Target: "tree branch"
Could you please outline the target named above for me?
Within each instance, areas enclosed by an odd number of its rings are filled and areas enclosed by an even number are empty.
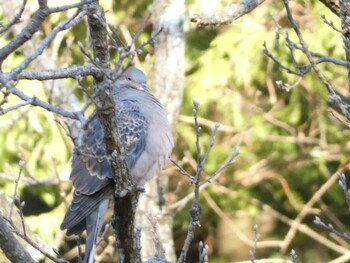
[[[21,7],[17,14],[15,15],[9,23],[1,27],[0,28],[0,34],[1,34],[9,29],[14,25],[20,21],[27,2],[27,0],[23,0],[22,6]]]
[[[329,101],[334,104],[338,105],[343,115],[349,120],[350,120],[350,114],[347,108],[347,106],[342,100],[340,96],[336,94],[336,93],[331,85],[320,69],[318,68],[317,64],[313,58],[311,52],[310,52],[302,34],[297,24],[294,19],[290,9],[289,6],[289,1],[287,0],[283,0],[289,21],[290,21],[291,25],[297,36],[304,52],[310,63],[312,68],[318,77],[322,82],[325,86],[329,94]]]
[[[207,15],[205,14],[194,14],[191,18],[191,22],[197,23],[197,26],[209,26],[207,25],[217,26],[230,24],[234,21],[246,14],[252,11],[262,3],[266,0],[244,0],[239,3],[235,3],[226,7],[220,11],[216,13]]]
[[[34,34],[35,33],[39,30],[43,22],[47,17],[50,13],[48,8],[43,8],[45,9],[40,9],[35,12],[32,16],[30,21],[26,27],[22,30],[22,32],[14,37],[9,44],[0,49],[0,67],[1,69],[2,62],[13,52],[21,46],[27,41],[31,39]]]
[[[5,254],[8,259],[12,262],[17,262],[36,263],[26,250],[18,241],[13,234],[9,226],[10,225],[4,218],[0,212],[0,246],[2,250]]]
[[[31,97],[25,94],[20,90],[15,87],[12,83],[8,82],[6,78],[3,77],[3,74],[0,73],[0,82],[3,86],[7,88],[8,92],[15,95],[24,101],[28,104],[30,104],[33,106],[39,106],[51,112],[57,113],[63,117],[65,117],[82,121],[84,118],[81,112],[72,112],[66,111],[59,107],[55,106],[43,101],[36,97]],[[2,114],[1,109],[0,107],[0,115]],[[20,105],[25,107],[25,104]]]
[[[320,2],[321,2],[326,6],[335,14],[339,16],[340,12],[339,1],[337,0],[320,0]]]
[[[72,65],[72,66],[65,68],[48,70],[32,71],[23,71],[18,75],[14,77],[14,80],[19,80],[23,79],[32,80],[50,80],[55,79],[74,78],[88,76],[93,76],[99,79],[102,75],[101,71],[97,68],[93,66],[80,66]]]
[[[95,91],[96,97],[95,102],[98,115],[104,131],[104,139],[107,155],[112,157],[111,165],[116,186],[114,212],[112,223],[116,239],[119,255],[119,262],[141,262],[141,258],[139,242],[139,236],[135,230],[134,225],[135,215],[139,194],[136,190],[134,183],[129,173],[124,152],[122,150],[115,116],[115,102],[112,93],[112,79],[110,65],[110,61],[108,43],[108,36],[103,8],[96,3],[88,6],[87,10],[89,30],[91,36],[94,55],[94,60],[108,75],[104,74],[102,78],[95,78]],[[121,70],[117,67],[116,71]]]

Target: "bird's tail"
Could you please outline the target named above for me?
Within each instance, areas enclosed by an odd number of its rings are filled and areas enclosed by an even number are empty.
[[[84,263],[92,263],[94,262],[94,258],[96,247],[96,240],[101,230],[104,220],[106,212],[108,207],[109,199],[106,199],[101,201],[95,210],[87,217],[86,224],[87,234],[85,250]]]

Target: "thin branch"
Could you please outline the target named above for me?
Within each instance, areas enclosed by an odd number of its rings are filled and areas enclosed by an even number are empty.
[[[32,37],[40,28],[42,24],[46,18],[50,13],[48,8],[44,8],[46,9],[40,9],[35,12],[32,16],[30,21],[26,27],[22,30],[20,34],[16,35],[11,41],[11,42],[0,49],[0,68],[2,63],[2,62],[12,53],[21,46],[27,41],[32,38]]]
[[[193,176],[186,171],[176,160],[171,157],[169,157],[169,160],[179,169],[180,173],[186,176],[190,179],[192,183],[194,183],[194,179],[195,180]]]
[[[67,29],[75,25],[85,16],[85,12],[78,10],[73,16],[67,19],[61,23],[56,27],[44,38],[39,46],[34,52],[34,53],[26,58],[16,69],[12,70],[9,74],[9,79],[13,79],[20,73],[34,60],[43,52],[52,40],[59,32]]]
[[[12,79],[15,80],[19,80],[23,79],[32,80],[49,80],[56,79],[73,78],[77,78],[78,76],[83,77],[88,76],[101,77],[101,73],[100,69],[97,68],[92,66],[79,66],[73,65],[71,66],[66,68],[54,69],[50,70],[30,71],[23,71],[18,75],[17,75]]]
[[[10,83],[3,78],[3,74],[0,73],[0,83],[7,88],[9,92],[15,95],[24,101],[33,106],[39,106],[51,112],[57,113],[63,117],[66,117],[71,119],[75,119],[80,121],[84,121],[84,117],[81,112],[72,112],[66,111],[59,107],[55,106],[43,101],[36,97],[31,97],[25,94]]]
[[[298,76],[301,76],[305,74],[306,73],[301,73],[303,72],[293,70],[288,67],[283,65],[279,60],[279,59],[272,54],[268,49],[265,41],[263,45],[263,50],[262,50],[265,55],[271,59],[281,68],[285,70],[289,73],[294,74]]]
[[[27,106],[31,104],[28,102],[22,102],[24,103],[20,103],[18,104],[4,109],[3,107],[0,107],[0,116],[2,115],[6,115],[5,114],[14,110],[16,110],[25,106]]]
[[[210,184],[212,180],[219,176],[227,167],[232,165],[234,163],[235,159],[239,154],[239,148],[237,147],[235,147],[231,152],[227,158],[221,166],[209,177],[200,183],[200,186],[207,184]]]
[[[56,13],[72,9],[76,8],[80,8],[84,6],[84,5],[88,5],[97,1],[98,0],[84,0],[86,1],[82,1],[69,5],[65,5],[57,7],[50,7],[49,9],[50,13]]]
[[[329,100],[334,103],[338,105],[341,110],[343,115],[348,119],[350,120],[350,114],[347,109],[347,105],[343,102],[339,95],[337,95],[331,85],[318,67],[316,62],[314,60],[303,37],[301,32],[296,23],[292,15],[291,11],[289,7],[289,1],[287,0],[283,0],[287,14],[289,22],[290,20],[291,25],[298,37],[300,43],[303,48],[304,52],[308,59],[310,63],[312,68],[318,77],[322,82],[325,86],[329,94]]]
[[[260,239],[260,235],[258,231],[258,226],[256,223],[253,228],[254,234],[254,239],[253,248],[249,251],[250,259],[251,263],[255,263],[258,261],[255,261],[256,257],[256,252],[258,240]]]
[[[220,124],[218,123],[214,123],[216,124],[212,127],[211,132],[210,142],[208,147],[203,158],[202,162],[200,164],[203,168],[205,163],[206,163],[209,156],[209,154],[214,145],[215,141],[216,133],[220,126]],[[198,122],[197,118],[196,117],[196,122]]]
[[[18,236],[24,240],[30,245],[37,250],[46,257],[50,259],[54,262],[59,263],[69,263],[68,261],[63,258],[57,258],[49,253],[43,249],[41,247],[37,242],[31,239],[26,235],[19,232],[18,230],[14,229],[13,232]],[[25,262],[27,261],[22,261]]]
[[[345,174],[343,173],[339,173],[338,176],[339,178],[338,183],[339,185],[343,191],[346,202],[349,209],[350,209],[350,190],[347,186]]]
[[[234,151],[232,152],[224,164],[211,176],[207,179],[203,181],[199,180],[203,171],[204,166],[208,159],[209,154],[214,145],[216,133],[220,125],[217,122],[212,129],[210,143],[202,159],[201,155],[202,149],[201,150],[200,142],[201,128],[198,122],[198,111],[199,105],[197,101],[193,101],[194,109],[193,108],[194,122],[194,126],[196,138],[195,141],[196,148],[197,164],[196,171],[194,176],[192,176],[184,170],[181,166],[174,162],[177,167],[179,167],[181,173],[189,177],[194,184],[194,190],[192,194],[194,198],[192,204],[190,208],[190,221],[187,232],[186,238],[179,258],[177,263],[181,263],[186,261],[186,257],[191,243],[194,237],[194,232],[195,228],[200,226],[201,207],[199,201],[199,193],[205,186],[207,184],[218,175],[229,165],[233,163],[233,159],[238,153],[233,154]],[[203,263],[207,257],[203,253],[202,261]],[[205,252],[201,251],[200,253]]]
[[[19,198],[18,191],[18,186],[22,173],[24,165],[24,161],[22,160],[20,160],[19,163],[19,172],[17,177],[15,180],[15,186],[13,200],[12,199],[10,210],[9,217],[11,220],[14,205],[18,206],[16,207],[21,207],[20,196]],[[23,231],[26,236],[26,234],[25,227],[23,223],[22,226],[23,224]],[[21,213],[22,211],[22,209],[21,208],[20,211]],[[22,219],[23,219],[22,217],[23,213],[22,213],[21,218]],[[23,220],[21,221],[23,222]]]
[[[146,27],[152,15],[152,13],[151,9],[148,9],[148,14],[146,18],[144,20],[142,25],[138,31],[136,33],[133,38],[131,43],[129,45],[130,48],[135,45],[135,42],[139,39],[140,35],[144,32],[144,30]],[[143,47],[141,47],[140,49],[141,51]]]
[[[332,21],[328,21],[325,15],[323,14],[321,14],[321,17],[324,23],[328,25],[334,30],[339,33],[342,33],[341,29],[337,28]]]
[[[281,68],[288,72],[288,73],[296,75],[302,77],[312,69],[312,65],[310,64],[304,65],[300,65],[295,61],[293,53],[293,49],[296,49],[301,51],[305,54],[305,50],[302,45],[298,44],[295,43],[290,40],[288,36],[284,36],[286,41],[286,45],[290,51],[294,65],[297,70],[294,70],[282,64],[277,57],[276,57],[269,51],[267,47],[266,42],[264,42],[263,47],[263,53],[272,60]],[[343,66],[347,66],[347,62],[343,60],[330,57],[324,55],[320,53],[310,51],[310,54],[314,57],[319,58],[313,62],[315,62],[315,64],[320,64],[325,62],[334,63],[332,64]]]
[[[336,230],[332,224],[327,224],[322,221],[318,216],[316,216],[313,222],[317,225],[327,230],[332,233],[333,233],[342,238],[345,240],[350,241],[350,237],[347,233]]]
[[[0,27],[0,34],[1,34],[8,30],[14,25],[20,22],[21,21],[21,17],[25,8],[27,1],[28,0],[23,0],[23,2],[19,11],[18,12],[12,19],[9,23],[4,26]]]
[[[251,203],[260,208],[269,214],[274,218],[287,225],[288,226],[292,226],[295,220],[293,220],[269,206],[268,204],[262,202],[258,199],[252,198],[250,196],[235,192],[228,188],[224,186],[219,184],[215,184],[215,189],[219,189],[223,193],[231,197],[235,196],[241,200],[245,200],[249,203]],[[342,246],[323,236],[319,232],[311,228],[306,224],[300,224],[297,230],[302,233],[326,247],[337,253],[343,254],[348,252],[348,249]],[[245,237],[244,233],[240,233],[241,230],[236,226],[234,222],[221,210],[218,208],[216,208],[220,210],[219,214],[214,208],[214,210],[221,218],[227,222],[229,226],[238,236],[243,242],[249,246],[253,246],[253,242]],[[262,241],[256,244],[258,248],[275,247],[280,248],[284,246],[285,241],[273,241]],[[215,204],[214,200],[212,204]]]

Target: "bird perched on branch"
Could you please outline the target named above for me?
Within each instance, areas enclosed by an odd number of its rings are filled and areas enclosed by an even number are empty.
[[[167,120],[166,115],[160,103],[149,91],[145,74],[136,68],[127,68],[113,85],[113,93],[116,104],[116,119],[121,143],[127,156],[126,161],[131,175],[137,186],[141,187],[165,166],[173,146],[173,140],[170,126]],[[74,186],[73,200],[61,224],[61,229],[67,229],[67,235],[80,235],[86,228],[87,234],[84,262],[88,263],[93,262],[95,250],[96,237],[100,233],[109,201],[112,199],[115,187],[110,162],[106,157],[103,128],[95,111],[83,127],[82,144],[74,149],[72,161],[72,171],[70,177]]]

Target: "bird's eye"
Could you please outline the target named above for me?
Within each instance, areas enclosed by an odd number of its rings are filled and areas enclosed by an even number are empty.
[[[126,76],[126,80],[131,81],[133,79],[129,76]]]

